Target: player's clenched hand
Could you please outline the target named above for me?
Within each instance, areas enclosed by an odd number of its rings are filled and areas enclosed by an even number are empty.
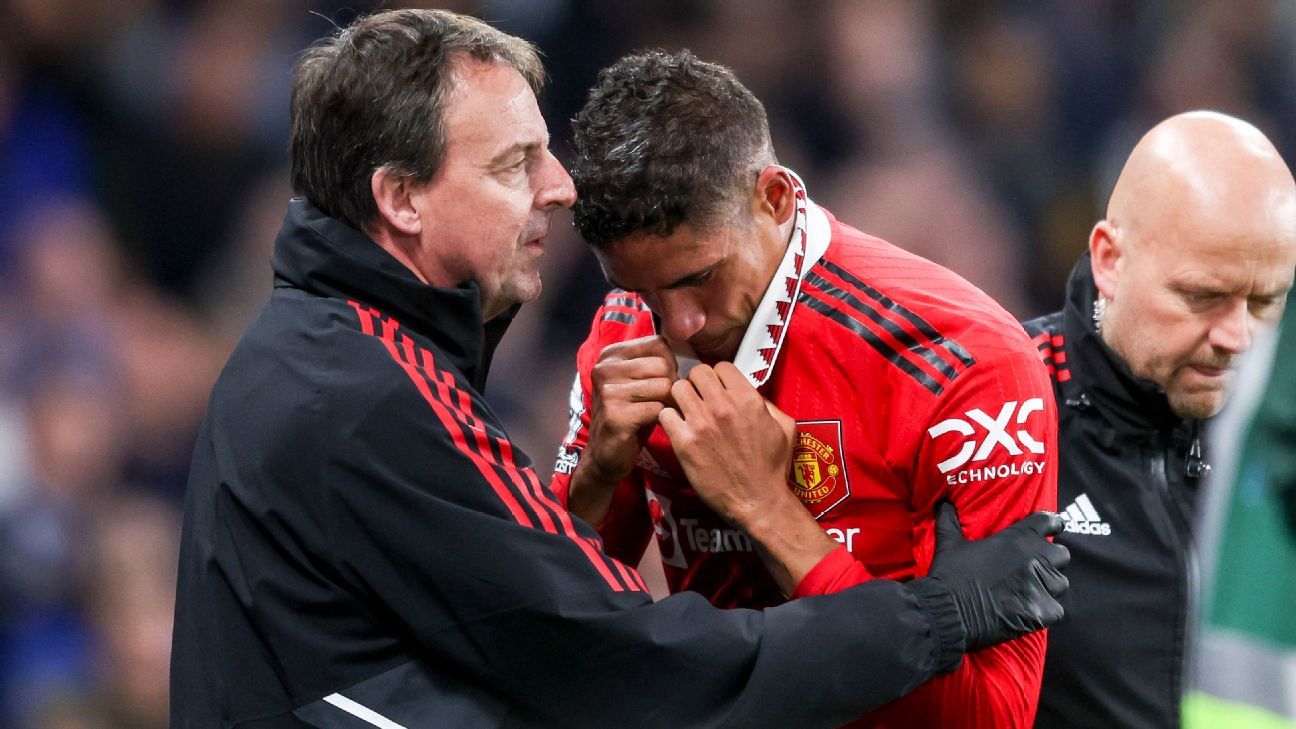
[[[836,546],[789,489],[786,482],[795,434],[795,421],[767,402],[732,364],[721,363],[712,368],[701,364],[693,369],[686,380],[677,381],[671,390],[677,407],[662,409],[659,419],[692,486],[712,511],[746,531],[756,544],[764,562],[784,593],[789,595],[811,568]]]
[[[671,386],[677,379],[677,361],[665,339],[659,336],[651,336],[610,345],[602,350],[599,360],[592,371],[592,382],[589,438],[571,482],[568,504],[571,510],[593,524],[605,519],[615,485],[630,473],[662,409],[671,402]]]
[[[677,408],[663,408],[659,419],[690,482],[709,507],[726,520],[743,525],[771,501],[785,502],[790,495],[786,485],[795,427],[789,419],[781,422],[774,416],[761,395],[732,364],[723,362],[713,367],[699,365],[691,371],[688,378],[676,382],[671,389]]]

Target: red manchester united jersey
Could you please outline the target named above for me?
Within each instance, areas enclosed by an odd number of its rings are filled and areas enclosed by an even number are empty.
[[[940,266],[841,224],[798,192],[798,215],[787,255],[759,307],[733,362],[766,397],[799,422],[787,484],[840,547],[814,568],[792,597],[832,592],[877,576],[905,580],[927,573],[933,553],[935,504],[948,498],[957,506],[967,538],[981,538],[1036,510],[1056,508],[1056,414],[1051,385],[1035,349],[1015,319],[977,288]],[[746,536],[706,508],[689,484],[662,428],[654,429],[631,477],[619,485],[608,520],[600,526],[608,553],[633,564],[656,536],[671,591],[696,590],[721,607],[766,607],[784,600]],[[1032,723],[1041,680],[1046,635],[1035,634],[969,655],[957,671],[935,678],[910,695],[862,718],[857,726],[1028,727]],[[607,296],[578,355],[578,374],[572,390],[570,430],[559,455],[553,487],[562,498],[588,436],[591,372],[605,345],[655,334],[654,317],[638,296],[617,290]]]

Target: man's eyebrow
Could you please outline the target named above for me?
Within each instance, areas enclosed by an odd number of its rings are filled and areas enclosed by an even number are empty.
[[[490,166],[502,165],[506,161],[511,160],[512,157],[516,157],[518,153],[526,153],[538,146],[534,142],[525,144],[520,142],[520,143],[509,145],[490,158]]]
[[[686,274],[657,289],[660,291],[670,291],[670,289],[675,289],[685,287],[690,284],[697,283],[697,279],[700,279],[714,269],[714,267],[719,265],[718,261],[699,271],[693,271],[692,274]],[[614,288],[618,288],[631,293],[638,293],[633,289],[620,282],[605,273],[604,277]]]
[[[505,148],[493,156],[488,163],[491,166],[497,166],[509,161],[519,153],[526,155],[533,153],[541,147],[541,142],[519,142]]]
[[[1225,291],[1227,288],[1222,280],[1211,274],[1192,273],[1171,277],[1169,284],[1173,288],[1185,291]]]
[[[1271,289],[1261,289],[1252,294],[1253,298],[1259,297],[1268,298],[1281,298],[1287,296],[1291,291],[1294,283],[1290,282],[1284,282],[1277,286]]]
[[[660,287],[661,290],[670,290],[690,285],[713,269],[718,264],[712,264],[701,270],[690,273],[680,277],[672,282]],[[622,284],[609,275],[604,276],[613,287],[632,293],[637,293],[636,290]]]
[[[714,263],[700,270],[687,274],[664,286],[662,288],[667,290],[679,288],[694,283],[699,279],[711,271],[718,264]]]

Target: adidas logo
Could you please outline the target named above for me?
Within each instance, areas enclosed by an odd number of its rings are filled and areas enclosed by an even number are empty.
[[[1064,532],[1100,536],[1106,536],[1111,534],[1111,525],[1103,521],[1086,494],[1081,494],[1064,510],[1059,513],[1064,522]]]

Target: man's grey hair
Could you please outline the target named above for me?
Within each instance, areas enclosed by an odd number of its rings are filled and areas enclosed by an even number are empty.
[[[291,105],[291,178],[294,189],[327,214],[362,229],[376,217],[377,209],[371,188],[371,175],[385,165],[419,183],[429,182],[437,175],[446,155],[445,101],[456,80],[455,65],[465,59],[507,64],[519,72],[538,96],[544,84],[544,71],[537,49],[529,42],[507,34],[479,20],[443,10],[406,9],[381,12],[363,17],[307,49],[295,64]]]

